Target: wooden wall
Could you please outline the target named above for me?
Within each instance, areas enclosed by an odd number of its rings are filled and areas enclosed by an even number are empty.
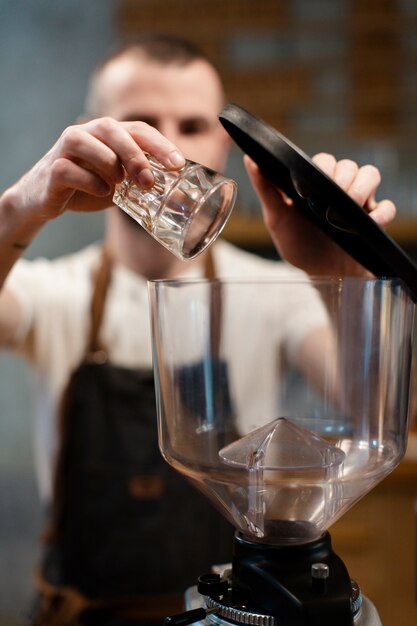
[[[406,114],[410,101],[416,103],[417,85],[409,75],[417,60],[417,11],[402,0],[319,0],[315,2],[262,0],[119,0],[118,29],[123,36],[149,30],[180,33],[198,42],[220,67],[226,83],[229,98],[255,111],[270,122],[292,134],[306,133],[302,120],[313,119],[307,131],[327,135],[335,126],[347,136],[389,138],[396,139],[409,131],[411,121]],[[416,132],[417,114],[411,129]]]
[[[348,156],[362,162],[374,162],[384,175],[380,195],[392,198],[397,204],[399,216],[390,233],[411,248],[417,241],[417,55],[417,2],[411,0],[235,0],[119,0],[117,20],[119,33],[123,37],[146,31],[158,31],[180,33],[198,43],[218,65],[225,82],[228,100],[244,106],[276,127],[309,154],[324,150],[330,151],[340,158]],[[264,236],[263,228],[250,226],[255,238]],[[253,207],[243,207],[241,215],[250,217]],[[247,239],[245,228],[240,238]]]

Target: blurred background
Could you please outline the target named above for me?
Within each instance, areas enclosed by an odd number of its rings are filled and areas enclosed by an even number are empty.
[[[147,30],[180,33],[198,42],[215,60],[225,80],[228,100],[239,104],[265,119],[311,155],[323,150],[378,165],[384,177],[380,197],[391,197],[398,206],[398,218],[389,233],[414,257],[417,252],[417,1],[409,0],[87,0],[0,0],[0,191],[9,185],[48,149],[66,126],[72,123],[83,110],[83,100],[89,73],[103,54],[120,38]],[[25,363],[6,354],[0,355],[0,626],[24,624],[29,611],[33,570],[41,526],[41,509],[34,480],[32,447],[34,406],[33,381]],[[239,202],[225,236],[244,247],[270,256],[274,254],[260,218],[257,203],[244,174],[240,154],[236,149],[229,160],[228,173],[239,181]],[[69,213],[47,227],[27,251],[28,259],[40,255],[51,257],[74,250],[102,236],[103,215],[80,216]],[[393,576],[414,607],[415,562],[410,559]],[[371,582],[365,590],[377,603],[385,600],[392,607],[382,608],[381,617],[397,611],[395,593]],[[411,520],[407,527],[408,555],[416,551]],[[357,550],[359,534],[348,530],[345,539]],[[417,483],[407,496],[404,515],[409,515],[413,494],[417,496]],[[387,537],[398,531],[399,519],[386,526]],[[388,516],[387,502],[375,516],[380,520]],[[400,626],[401,620],[383,622],[388,626]],[[373,532],[367,539],[360,535],[360,540],[372,543]],[[384,550],[380,539],[375,549]],[[368,567],[376,570],[368,558]]]

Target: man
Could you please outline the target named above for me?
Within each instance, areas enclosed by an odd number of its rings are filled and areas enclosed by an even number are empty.
[[[229,558],[229,530],[182,481],[172,476],[157,449],[146,283],[148,279],[196,276],[235,276],[242,273],[278,275],[298,270],[248,255],[221,241],[212,250],[185,265],[158,244],[111,202],[114,188],[127,174],[145,188],[152,186],[153,178],[144,152],[151,153],[170,169],[180,169],[185,156],[219,171],[224,167],[230,141],[216,118],[223,105],[223,89],[216,70],[204,56],[187,43],[169,37],[149,36],[116,52],[102,63],[92,78],[84,122],[66,129],[48,153],[26,174],[1,196],[0,273],[3,289],[0,296],[0,337],[2,344],[27,356],[46,378],[52,414],[59,413],[59,420],[47,422],[52,436],[42,442],[37,461],[42,494],[47,501],[53,500],[48,546],[37,585],[41,594],[39,623],[58,624],[116,624],[134,620],[147,623],[180,608],[176,595],[211,563]],[[310,274],[362,275],[366,272],[320,233],[303,227],[302,218],[291,210],[291,205],[249,159],[245,159],[249,175],[260,198],[267,227],[282,257]],[[78,253],[55,261],[16,262],[39,229],[66,210],[90,211],[108,208],[105,241]],[[384,226],[393,218],[396,209],[390,201],[375,202],[374,195],[381,178],[373,166],[358,167],[354,162],[323,154],[316,156],[316,163]],[[305,315],[307,328],[316,314],[313,305]],[[308,349],[307,330],[305,340],[300,336],[300,350]],[[51,478],[56,463],[55,483]]]

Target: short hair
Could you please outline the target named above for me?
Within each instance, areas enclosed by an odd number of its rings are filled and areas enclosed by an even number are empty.
[[[162,65],[169,65],[186,66],[197,60],[203,60],[213,67],[213,68],[220,78],[220,72],[214,63],[198,45],[191,41],[176,35],[164,33],[145,33],[125,40],[114,48],[98,63],[93,71],[90,79],[89,88],[86,100],[86,109],[91,112],[95,98],[93,93],[95,82],[107,65],[120,58],[127,56],[142,58],[144,57],[148,60],[156,62]]]
[[[178,65],[186,65],[198,59],[203,59],[212,64],[212,62],[201,48],[193,42],[187,39],[172,34],[158,33],[145,33],[126,40],[110,51],[108,55],[102,59],[94,72],[98,72],[113,60],[126,55],[144,55],[149,59],[165,65],[173,64]]]

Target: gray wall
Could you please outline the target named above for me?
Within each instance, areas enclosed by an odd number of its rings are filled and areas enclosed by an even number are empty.
[[[73,122],[82,109],[87,77],[94,64],[115,40],[114,13],[115,0],[0,0],[0,191],[16,179],[49,148],[65,127]],[[0,626],[25,623],[30,601],[32,572],[41,524],[41,509],[34,480],[31,442],[33,417],[33,391],[29,369],[22,361],[3,353],[0,357]],[[64,216],[47,227],[28,250],[27,257],[39,255],[52,256],[75,249],[102,236],[102,215],[82,216],[73,214]]]

